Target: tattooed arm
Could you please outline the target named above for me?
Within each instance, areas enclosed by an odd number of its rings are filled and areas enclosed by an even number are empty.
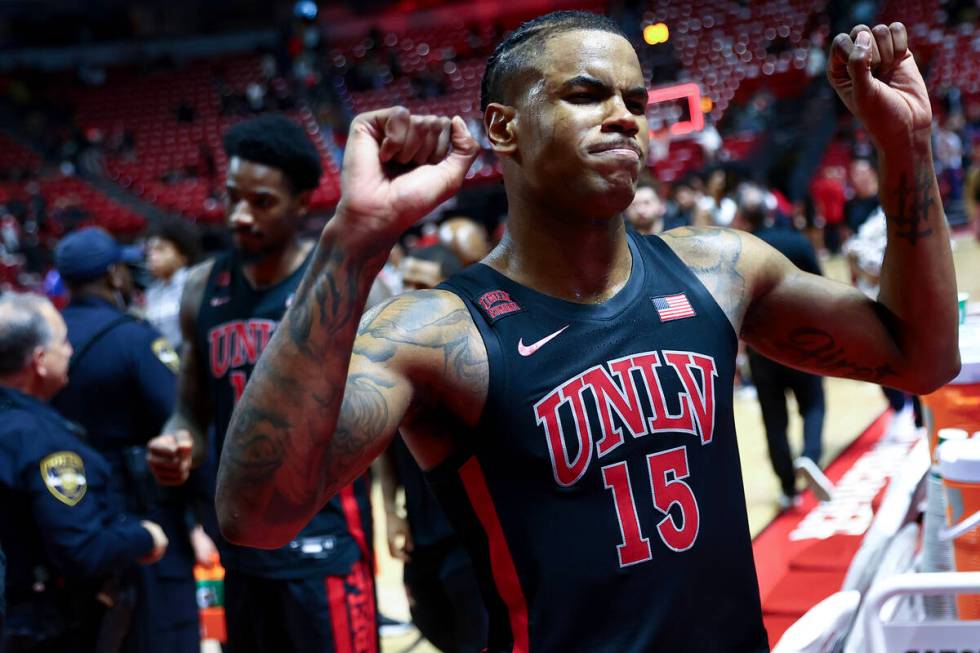
[[[707,283],[744,339],[761,353],[792,366],[819,373],[872,381],[915,393],[928,393],[955,375],[959,367],[955,278],[946,224],[933,169],[930,145],[931,114],[924,84],[909,51],[904,26],[896,22],[890,26],[858,27],[849,35],[838,35],[831,54],[830,80],[844,102],[866,125],[878,149],[882,181],[881,203],[887,218],[888,239],[883,263],[879,298],[874,302],[850,287],[799,271],[773,249],[748,234],[684,231],[668,240],[699,273],[709,278]]]
[[[213,261],[208,261],[190,269],[180,303],[180,323],[183,340],[177,384],[177,399],[173,413],[164,426],[163,433],[149,441],[147,449],[147,462],[157,481],[162,485],[179,485],[186,481],[192,465],[201,464],[207,452],[208,430],[212,414],[210,390],[207,385],[206,355],[200,351],[196,332],[197,318]]]
[[[256,366],[229,424],[219,466],[216,504],[222,532],[232,542],[259,547],[278,547],[288,542],[335,492],[363,472],[387,445],[400,422],[413,410],[421,410],[430,397],[458,397],[451,372],[469,373],[470,361],[479,369],[480,357],[469,344],[475,327],[457,298],[447,293],[431,292],[392,299],[365,315],[355,342],[358,324],[371,284],[400,233],[456,191],[479,148],[460,119],[409,116],[407,110],[395,108],[359,115],[352,124],[343,167],[341,204],[321,235],[316,252],[291,305]]]

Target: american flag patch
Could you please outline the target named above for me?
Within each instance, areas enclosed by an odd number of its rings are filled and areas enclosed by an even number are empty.
[[[652,298],[652,301],[662,322],[686,318],[695,316],[696,314],[688,300],[685,293],[671,295]]]

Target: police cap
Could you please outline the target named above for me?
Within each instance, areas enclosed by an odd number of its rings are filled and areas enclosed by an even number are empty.
[[[67,281],[88,281],[96,279],[105,274],[111,265],[121,262],[136,263],[142,258],[138,247],[121,247],[114,238],[101,227],[87,227],[71,233],[62,239],[55,248],[55,264],[61,276]]]

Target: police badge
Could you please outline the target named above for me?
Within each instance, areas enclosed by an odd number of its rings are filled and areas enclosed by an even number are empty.
[[[74,506],[84,497],[87,487],[83,461],[79,455],[73,452],[61,451],[46,456],[40,463],[40,472],[45,485],[54,497],[68,506]]]

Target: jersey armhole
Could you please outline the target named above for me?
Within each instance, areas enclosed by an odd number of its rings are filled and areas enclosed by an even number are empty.
[[[478,309],[470,292],[460,284],[444,281],[435,288],[450,292],[458,297],[463,302],[479,332],[487,352],[488,376],[488,383],[486,400],[476,426],[468,431],[474,434],[482,434],[486,431],[485,426],[488,416],[499,410],[493,399],[506,389],[506,376],[503,364],[502,349],[498,335]],[[455,475],[456,471],[472,454],[478,443],[471,441],[460,441],[459,453],[450,456],[444,461],[432,469],[424,472],[427,479],[435,480],[447,474]]]

